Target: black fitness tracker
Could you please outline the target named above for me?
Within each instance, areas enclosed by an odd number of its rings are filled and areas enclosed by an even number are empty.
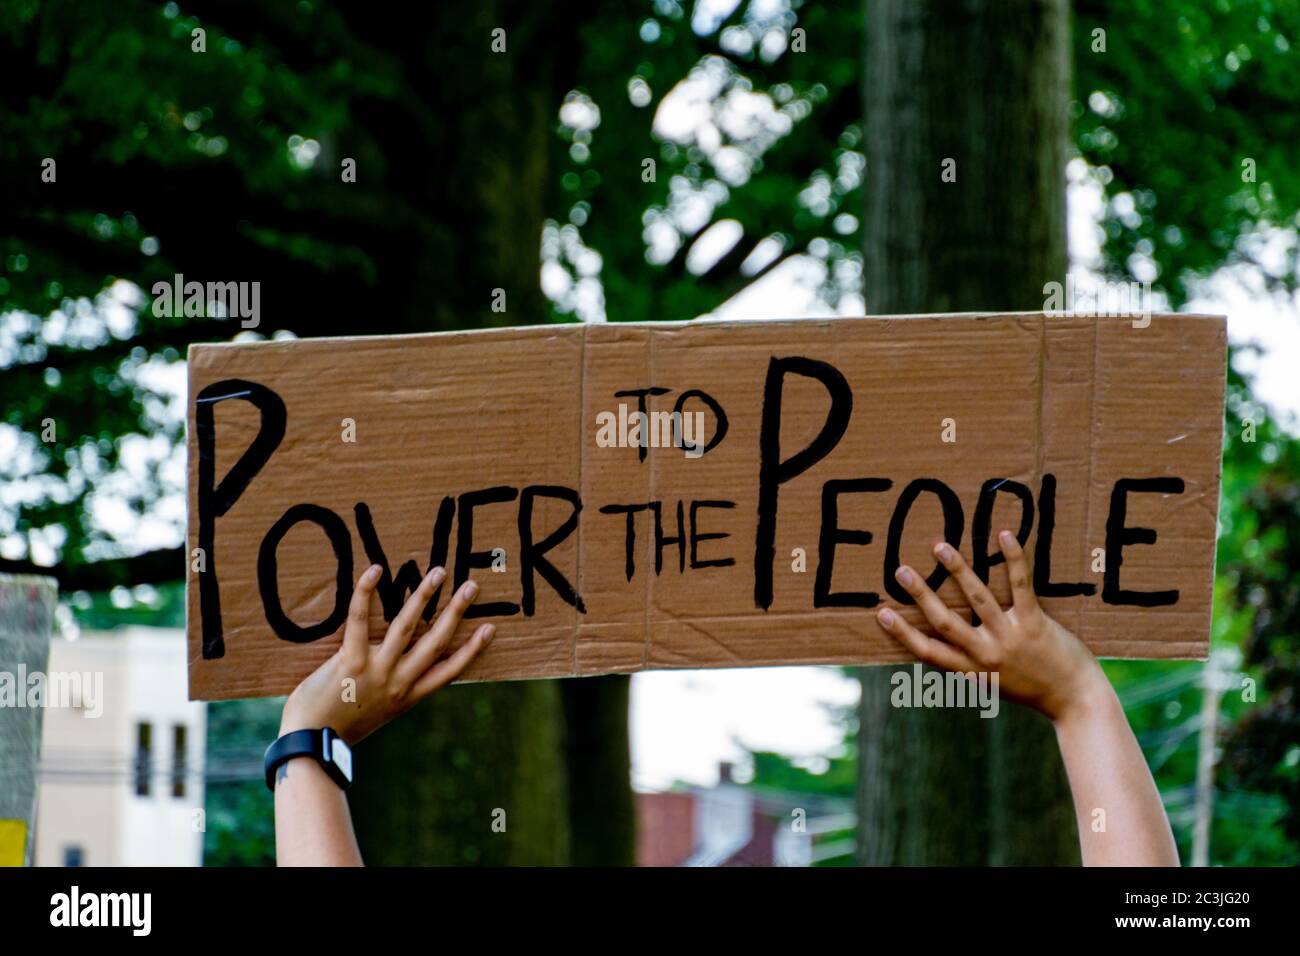
[[[304,729],[285,734],[269,746],[265,755],[265,778],[268,788],[274,792],[276,771],[285,762],[298,756],[311,756],[319,762],[333,781],[342,789],[346,790],[352,782],[352,757],[350,748],[332,728],[327,727],[319,729]]]

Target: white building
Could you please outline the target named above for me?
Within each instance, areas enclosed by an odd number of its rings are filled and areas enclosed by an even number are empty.
[[[56,637],[51,642],[47,681],[49,689],[44,719],[35,838],[35,864],[41,866],[198,866],[202,863],[206,704],[187,700],[187,649],[182,630],[133,626],[105,632],[84,632],[75,640]]]

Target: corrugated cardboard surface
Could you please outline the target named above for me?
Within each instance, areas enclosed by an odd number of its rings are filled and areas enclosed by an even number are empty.
[[[892,607],[884,582],[885,536],[900,492],[914,478],[936,478],[955,490],[965,510],[960,550],[971,557],[971,524],[982,483],[998,477],[1023,482],[1038,499],[1043,474],[1056,476],[1056,526],[1051,549],[1052,580],[1095,583],[1094,596],[1044,599],[1044,607],[1103,656],[1173,658],[1204,657],[1208,642],[1219,482],[1226,339],[1222,317],[1156,314],[1145,329],[1126,318],[1008,314],[637,325],[550,326],[429,335],[193,346],[190,351],[190,549],[197,548],[198,469],[194,399],[204,387],[230,378],[262,384],[278,394],[287,408],[284,439],[227,513],[218,517],[206,572],[219,581],[223,655],[203,659],[197,574],[191,572],[188,593],[191,697],[211,699],[285,693],[338,647],[338,633],[302,645],[281,639],[270,629],[257,583],[257,555],[269,530],[292,505],[311,503],[335,512],[351,533],[351,581],[369,564],[357,530],[354,507],[365,502],[391,569],[410,559],[426,570],[439,501],[485,487],[556,485],[578,490],[583,504],[576,531],[546,556],[579,591],[586,613],[569,606],[538,576],[536,615],[497,618],[498,637],[466,677],[478,680],[584,675],[658,668],[901,661],[908,657],[863,608],[813,608],[823,486],[829,479],[889,478],[891,490],[839,498],[839,527],[873,532],[873,542],[836,547],[833,590],[877,592]],[[827,456],[779,488],[770,608],[755,607],[755,557],[764,384],[772,357],[801,356],[835,366],[852,388],[852,412],[844,436]],[[653,386],[671,389],[648,407],[668,411],[683,390],[703,389],[723,407],[729,424],[725,439],[701,458],[667,448],[597,447],[597,415],[637,401],[614,392]],[[327,619],[335,606],[337,562],[319,526],[301,522],[277,547],[279,593],[286,615],[302,627]],[[1104,604],[1093,551],[1106,546],[1106,522],[1118,478],[1182,478],[1182,494],[1129,494],[1126,527],[1155,529],[1157,541],[1124,547],[1122,588],[1179,591],[1175,605],[1147,608]],[[698,561],[734,558],[733,565],[691,568],[679,572],[677,545],[666,544],[658,575],[653,511],[635,513],[634,575],[626,579],[627,516],[600,512],[606,505],[660,502],[664,536],[677,535],[676,503],[683,501],[688,535],[691,500],[731,500],[735,507],[698,510],[699,532],[730,536],[698,541]],[[475,509],[473,550],[506,549],[506,572],[475,570],[483,602],[521,600],[517,500]],[[808,377],[784,378],[780,457],[789,458],[821,430],[830,404],[826,388]],[[259,412],[233,397],[214,404],[216,481],[220,481],[259,431]],[[901,560],[927,571],[943,527],[936,496],[923,493],[909,513],[901,545]],[[539,540],[567,519],[569,504],[541,497],[531,526]],[[1019,524],[1017,500],[999,494],[991,531]],[[993,568],[991,586],[1006,601],[1006,570]],[[684,410],[704,412],[708,435],[716,424],[706,405],[692,399]],[[376,600],[370,630],[377,640],[386,628]],[[807,571],[792,571],[794,548],[807,554]],[[952,604],[962,603],[953,582],[939,591]],[[955,426],[956,441],[943,441],[945,419]],[[449,535],[454,557],[460,510]],[[341,439],[350,418],[357,441]]]

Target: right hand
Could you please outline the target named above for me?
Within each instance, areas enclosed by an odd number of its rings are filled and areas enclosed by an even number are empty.
[[[1112,692],[1096,658],[1076,636],[1041,610],[1031,586],[1025,556],[1014,534],[1004,530],[997,536],[1009,573],[1014,605],[1005,611],[955,548],[943,541],[936,545],[933,553],[948,570],[983,623],[977,629],[941,600],[914,569],[902,565],[895,574],[940,637],[927,636],[888,607],[876,611],[882,627],[923,662],[963,673],[996,672],[1000,689],[1008,698],[1032,706],[1056,722],[1088,704],[1097,693]]]

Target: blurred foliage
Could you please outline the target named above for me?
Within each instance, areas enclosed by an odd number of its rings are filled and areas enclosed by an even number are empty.
[[[1260,256],[1259,237],[1270,229],[1293,231],[1300,222],[1300,173],[1294,161],[1294,145],[1300,138],[1300,112],[1296,108],[1300,64],[1293,46],[1300,42],[1300,4],[1283,0],[1076,0],[1074,30],[1076,79],[1075,138],[1077,148],[1106,192],[1104,259],[1115,273],[1153,279],[1176,307],[1186,300],[1196,279],[1217,268],[1240,263],[1252,265],[1276,289],[1295,290],[1297,258],[1289,254],[1279,264]],[[1105,31],[1105,52],[1094,51],[1097,30]]]
[[[1230,818],[1239,841],[1214,857],[1225,862],[1275,862],[1300,866],[1300,441],[1284,432],[1250,401],[1247,389],[1235,377],[1228,407],[1216,590],[1215,640],[1240,649],[1243,671],[1225,693],[1225,706],[1234,718],[1223,733],[1223,758],[1218,781],[1232,791],[1274,796],[1271,808],[1216,815],[1216,840]],[[1235,849],[1256,846],[1280,829],[1286,841],[1271,841],[1256,854]]]
[[[204,843],[204,866],[275,866],[274,803],[269,799],[261,768],[265,745],[278,736],[283,697],[212,702],[208,706],[206,824]]]
[[[141,585],[131,589],[120,587],[110,592],[76,592],[61,596],[70,607],[76,624],[81,628],[93,630],[105,630],[134,625],[169,628],[183,628],[185,623],[185,586],[183,582],[167,582],[157,586]]]
[[[159,316],[151,306],[155,282],[260,282],[262,326],[245,337],[417,332],[496,323],[485,273],[509,288],[515,314],[536,322],[548,318],[537,282],[516,289],[504,227],[530,209],[525,178],[514,196],[485,200],[484,169],[526,168],[499,127],[524,128],[543,104],[483,116],[471,108],[475,91],[536,89],[543,66],[527,51],[545,48],[564,64],[565,40],[544,34],[554,27],[548,13],[522,0],[404,9],[402,30],[361,4],[195,0],[190,2],[18,0],[0,5],[0,392],[0,478],[10,487],[0,506],[0,557],[77,565],[179,542],[184,519],[181,439],[184,409],[170,376],[190,342],[230,339],[241,330],[212,306],[195,316]],[[508,24],[518,56],[486,58],[493,18]],[[346,158],[356,162],[356,182],[341,181]],[[552,151],[542,124],[540,170]],[[531,203],[541,207],[548,190],[543,181]],[[499,213],[495,231],[482,225],[489,211]],[[55,182],[43,181],[47,160],[54,161]],[[195,30],[203,30],[204,52],[195,52]],[[561,70],[550,83],[568,85]]]
[[[773,4],[740,3],[719,19],[672,0],[645,4],[605,4],[581,28],[585,40],[577,70],[580,84],[567,95],[558,132],[571,144],[561,182],[572,205],[556,217],[553,249],[544,245],[544,257],[568,270],[575,289],[584,277],[584,249],[595,250],[604,266],[598,272],[605,316],[611,321],[682,320],[710,313],[732,295],[796,255],[810,255],[827,268],[821,299],[829,309],[859,292],[860,264],[858,225],[862,204],[862,156],[859,151],[862,12],[857,2]],[[690,250],[717,223],[735,223],[741,230],[738,241],[694,262]],[[557,309],[581,312],[577,298],[560,293]],[[800,39],[807,52],[789,50]]]
[[[749,751],[753,776],[748,785],[760,788],[793,792],[852,798],[856,788],[856,761],[851,748],[845,747],[845,753],[826,758],[825,766],[801,766],[782,754],[765,751]]]
[[[856,709],[849,708],[830,708],[832,718],[846,728],[844,741],[837,751],[826,757],[796,758],[769,751],[748,750],[751,775],[747,785],[760,794],[764,792],[781,794],[788,803],[802,805],[808,813],[808,823],[816,825],[821,798],[831,798],[820,810],[833,814],[852,814],[857,782],[857,746]],[[815,866],[854,866],[855,832],[851,827],[818,832],[812,837],[815,852],[824,856]]]
[[[519,203],[537,193],[545,207],[538,268],[550,305],[512,311],[510,321],[687,319],[712,313],[756,280],[801,265],[816,309],[861,311],[860,211],[869,181],[860,149],[861,0],[721,4],[718,17],[684,0],[571,4],[558,16],[523,2],[465,3],[458,34],[434,36],[428,11],[404,10],[401,30],[366,6],[328,2],[11,0],[0,9],[0,386],[0,558],[98,562],[145,548],[139,528],[150,522],[151,542],[181,543],[181,406],[166,380],[190,342],[232,338],[239,330],[223,316],[156,317],[142,292],[178,273],[202,280],[276,278],[263,292],[264,327],[241,337],[423,331],[491,323],[488,289],[441,280],[495,254],[490,240],[471,228],[485,201],[475,183],[484,162],[503,162],[492,126],[523,121],[474,111],[474,83],[543,95],[550,120],[545,183],[523,182],[495,202]],[[1292,155],[1300,136],[1300,4],[1286,0],[1076,0],[1074,145],[1103,201],[1102,271],[1111,279],[1151,279],[1176,307],[1195,297],[1197,281],[1228,265],[1248,269],[1278,295],[1294,292],[1300,173]],[[1226,691],[1213,859],[1223,863],[1300,861],[1298,710],[1300,457],[1296,442],[1252,401],[1248,381],[1229,374],[1213,642],[1236,677],[1256,681],[1257,701]],[[1186,857],[1201,664],[1122,662],[1108,665],[1165,794]],[[826,776],[755,756],[761,778],[829,793],[852,776],[834,760]],[[121,593],[75,600],[87,623],[124,609]],[[511,56],[483,60],[493,15],[508,29]],[[155,619],[179,599],[161,587],[131,613]],[[260,852],[210,833],[208,851],[231,860]],[[534,51],[558,48],[563,68],[534,79]],[[341,158],[357,159],[357,183],[339,184]],[[57,185],[40,181],[43,158],[57,159]],[[194,28],[205,28],[207,53],[191,52]],[[55,441],[40,440],[46,419],[58,423]],[[1244,441],[1244,418],[1257,424],[1255,441]]]
[[[259,779],[230,782],[209,783],[206,802],[207,828],[204,841],[203,866],[274,866],[276,862],[273,803],[268,800],[265,783]],[[210,706],[210,711],[219,709],[229,701]],[[273,735],[278,725],[278,720],[270,728]],[[267,701],[253,701],[263,705]]]

